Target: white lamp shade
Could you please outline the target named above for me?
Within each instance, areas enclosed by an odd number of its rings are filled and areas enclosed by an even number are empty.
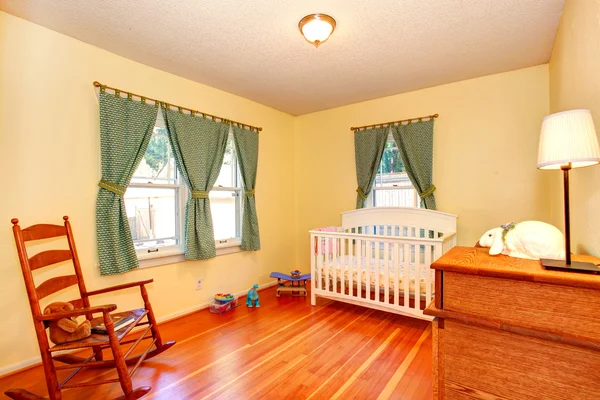
[[[561,112],[549,115],[543,119],[540,138],[537,168],[542,169],[559,169],[570,164],[572,168],[584,167],[600,163],[600,148],[591,113],[589,110],[580,109]]]

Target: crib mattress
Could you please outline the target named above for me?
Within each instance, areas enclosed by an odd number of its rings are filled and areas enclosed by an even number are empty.
[[[364,257],[360,257],[360,263],[358,257],[353,257],[352,268],[348,268],[349,262],[349,256],[343,256],[330,263],[332,264],[329,268],[329,261],[321,266],[321,275],[327,275],[327,270],[330,279],[334,279],[334,266],[335,268],[335,276],[339,281],[341,278],[341,267],[343,264],[344,279],[348,283],[350,270],[352,271],[352,283],[364,285],[368,282],[372,288],[376,286],[376,270],[379,269],[379,285],[380,289],[384,289],[385,281],[385,260],[379,259],[379,268],[377,268],[377,260],[373,259],[368,260]],[[392,291],[396,286],[400,291],[404,291],[404,262],[400,263],[397,286],[396,281],[395,268],[390,260],[389,273],[389,290]],[[435,284],[434,286],[433,272],[428,265],[420,265],[418,281],[421,295],[426,294],[426,273],[431,274],[431,292],[433,297]],[[415,265],[411,263],[409,266],[409,293],[415,294]]]

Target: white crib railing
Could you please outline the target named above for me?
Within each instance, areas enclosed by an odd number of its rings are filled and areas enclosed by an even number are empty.
[[[310,230],[312,287],[311,302],[315,306],[317,296],[323,297],[426,319],[431,319],[423,315],[422,310],[433,298],[434,273],[430,268],[430,264],[455,245],[455,232],[445,233],[416,226],[396,225],[363,225],[347,228],[338,228],[334,231],[328,230]]]

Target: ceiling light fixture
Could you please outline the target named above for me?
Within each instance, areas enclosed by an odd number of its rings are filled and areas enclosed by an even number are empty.
[[[317,47],[322,43],[326,41],[333,32],[336,26],[336,21],[329,15],[316,13],[308,15],[301,19],[298,25],[300,31],[307,41]]]

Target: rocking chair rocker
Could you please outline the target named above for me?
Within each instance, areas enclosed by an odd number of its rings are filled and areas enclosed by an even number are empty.
[[[174,345],[175,341],[163,342],[159,332],[145,286],[153,280],[128,283],[98,290],[88,291],[85,285],[68,216],[64,216],[64,226],[59,225],[39,224],[23,229],[18,225],[18,219],[12,219],[14,236],[28,296],[41,355],[50,400],[62,400],[61,390],[71,388],[120,382],[124,395],[117,399],[139,399],[151,390],[151,386],[142,386],[134,389],[132,385],[132,377],[144,360],[154,357]],[[93,327],[103,323],[108,334],[95,334],[80,340],[51,346],[46,333],[46,329],[50,321],[81,315],[85,315]],[[145,308],[110,314],[118,307],[114,304],[98,306],[90,306],[89,296],[91,296],[139,286]],[[42,314],[40,300],[50,295],[75,284],[78,285],[80,298],[69,302],[75,306],[75,310],[49,314]],[[75,275],[57,276],[47,280],[36,287],[31,271],[71,259],[75,270]],[[25,242],[33,240],[66,236],[70,250],[47,250],[28,258]],[[81,370],[91,368],[116,368],[118,378],[70,383],[71,379]],[[9,389],[4,394],[13,399],[31,400],[46,399],[23,389]],[[134,323],[115,330],[112,318],[117,316],[134,317]],[[83,357],[73,354],[65,354],[65,350],[91,349],[93,353],[88,357]],[[132,355],[133,350],[145,339],[150,339],[150,344],[140,355]],[[57,377],[57,370],[74,369],[60,384]],[[136,338],[126,338],[134,327],[147,325]],[[111,349],[112,359],[104,360],[102,350]],[[121,345],[133,343],[124,353]],[[101,317],[93,318],[92,314],[101,314]],[[64,365],[54,365],[56,360]],[[57,356],[52,354],[61,351]]]

